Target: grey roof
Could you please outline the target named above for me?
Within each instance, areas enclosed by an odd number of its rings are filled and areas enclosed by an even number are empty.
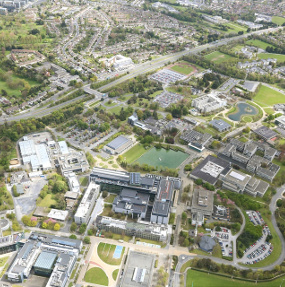
[[[226,130],[231,128],[231,125],[228,123],[220,119],[215,119],[211,121],[210,122],[210,123],[213,127],[219,131],[221,131]]]
[[[277,133],[274,131],[265,126],[263,126],[255,130],[253,130],[255,133],[266,140],[270,140],[272,138],[277,136]]]
[[[224,170],[229,168],[230,164],[230,163],[217,157],[212,157],[214,156],[209,155],[206,159],[199,164],[191,173],[192,176],[196,178],[199,178],[211,184],[215,184],[218,179],[219,175],[219,174],[216,176],[217,175],[213,173],[209,173],[205,171],[203,171],[203,168],[210,162],[222,168],[223,168],[221,172],[225,171]]]
[[[170,201],[162,202],[164,201],[155,201],[152,211],[152,214],[163,216],[168,216],[170,205]]]
[[[201,249],[206,251],[209,252],[213,250],[213,248],[216,244],[215,240],[212,238],[207,236],[203,236],[200,241],[199,245]]]
[[[125,144],[130,141],[129,139],[123,136],[118,136],[118,137],[114,139],[114,140],[107,144],[108,147],[114,150],[116,150]]]
[[[57,254],[53,252],[50,252],[45,251],[41,252],[36,261],[34,265],[35,268],[48,269],[52,269],[55,261],[57,257]]]

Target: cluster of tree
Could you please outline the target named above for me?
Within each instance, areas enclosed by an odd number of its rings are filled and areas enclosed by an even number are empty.
[[[60,225],[59,223],[53,220],[46,219],[44,218],[42,222],[41,228],[42,227],[44,229],[54,230],[55,231],[59,231],[61,226]]]
[[[20,196],[21,195],[17,192],[17,188],[16,185],[13,185],[12,190],[13,196],[16,197]]]
[[[226,199],[228,198],[235,202],[235,203],[237,206],[246,210],[258,210],[262,207],[260,203],[249,198],[248,196],[241,194],[229,191],[227,191],[224,193],[220,191],[217,191],[217,195],[218,194],[222,197],[220,198]]]
[[[201,186],[201,185],[206,189],[212,191],[216,190],[215,189],[214,185],[210,184],[211,183],[205,182],[203,184],[203,180],[201,179],[196,179],[195,182],[195,184]]]
[[[37,226],[38,223],[37,218],[36,218],[32,216],[24,215],[21,220],[22,220],[23,224],[27,226],[33,227]]]
[[[285,199],[279,199],[277,202],[277,207],[278,207],[275,212],[275,216],[277,223],[277,225],[281,232],[284,238],[285,238],[285,220],[284,222],[285,214]]]
[[[189,109],[183,100],[182,102],[177,104],[173,104],[166,108],[166,111],[170,113],[175,118],[181,118],[183,116],[188,114],[189,113]]]
[[[18,222],[16,218],[16,217],[15,213],[8,213],[7,212],[6,217],[12,221],[12,227],[13,231],[17,231],[21,230],[21,227]]]
[[[168,280],[169,275],[166,269],[162,266],[161,266],[158,271],[158,275],[156,287],[163,287],[167,286]]]
[[[51,205],[51,208],[59,209],[61,210],[65,210],[66,208],[66,203],[64,197],[64,195],[68,189],[68,186],[66,182],[64,177],[56,173],[53,174],[48,177],[48,184],[44,186],[40,192],[39,196],[41,200],[44,200],[47,195],[48,194],[52,194],[53,199],[56,201],[56,204]]]
[[[94,37],[94,31],[91,29],[86,29],[85,32],[86,32],[86,36],[82,39],[81,39],[79,43],[78,43],[74,46],[73,51],[74,53],[78,53],[86,49],[88,46],[92,37],[93,35]]]
[[[62,98],[49,105],[51,107],[68,101],[81,96],[85,93],[84,92],[82,89],[78,89],[78,90],[70,94],[69,95]],[[90,98],[90,100],[93,99],[93,96],[89,96],[84,99],[84,100],[88,101]]]
[[[187,231],[183,231],[181,230],[179,234],[178,241],[179,245],[185,247],[189,247],[191,243],[193,243],[194,242],[193,238],[189,237],[189,233]]]
[[[219,75],[220,74],[212,73],[206,73],[201,80],[198,81],[199,86],[206,87],[211,87],[212,89],[216,89],[226,80]]]
[[[133,94],[145,92],[143,91],[150,89],[154,89],[154,91],[162,89],[161,88],[161,84],[158,83],[154,81],[149,80],[146,75],[140,75],[132,79],[131,79],[120,84],[115,87],[108,90],[108,96],[111,97],[118,97],[127,93],[133,93]],[[141,98],[144,94],[140,94]],[[147,93],[146,91],[146,95],[148,95]]]
[[[10,210],[14,209],[14,207],[13,200],[11,195],[7,190],[6,186],[4,182],[0,181],[0,211],[6,210]]]

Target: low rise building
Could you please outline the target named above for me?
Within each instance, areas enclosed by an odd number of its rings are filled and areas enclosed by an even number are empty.
[[[104,151],[113,155],[122,153],[126,150],[133,146],[133,141],[124,136],[119,136],[109,143],[104,147]]]
[[[182,136],[180,138],[188,143],[189,148],[191,148],[195,150],[200,152],[204,150],[206,144],[209,143],[209,142],[212,137],[210,134],[206,133],[201,133],[194,130],[191,130],[184,132]]]
[[[66,284],[82,248],[82,241],[51,235],[32,232],[27,241],[18,253],[7,271],[7,280],[14,282],[22,282],[29,277],[32,269],[34,269],[35,273],[39,275],[49,276],[48,284],[47,282],[46,287],[64,287]]]
[[[224,132],[229,130],[233,127],[230,124],[220,119],[215,119],[211,121],[210,120],[210,125],[220,132]]]
[[[79,205],[77,210],[74,216],[74,219],[75,223],[80,224],[85,223],[87,224],[90,218],[91,213],[95,205],[95,203],[99,194],[100,190],[100,186],[93,182],[90,182]]]
[[[166,224],[166,226],[159,224],[155,224],[142,221],[138,223],[134,222],[127,222],[125,221],[103,216],[97,216],[95,224],[98,229],[103,230],[109,231],[113,233],[120,234],[124,234],[128,236],[134,236],[138,238],[142,238],[157,241],[161,241],[165,242],[168,237],[168,229]]]
[[[48,217],[53,219],[56,220],[61,221],[65,221],[68,215],[68,211],[65,210],[51,209],[49,213],[48,212]]]

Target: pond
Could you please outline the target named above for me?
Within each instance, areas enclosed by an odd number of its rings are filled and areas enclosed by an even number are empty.
[[[179,151],[167,150],[162,148],[160,149],[152,148],[144,154],[138,159],[135,161],[141,164],[147,164],[151,166],[157,167],[161,167],[176,168],[185,160],[190,156],[186,153]]]
[[[258,114],[258,110],[254,107],[248,104],[243,102],[238,102],[236,106],[237,110],[233,113],[227,116],[232,120],[235,121],[241,121],[242,117],[248,115],[254,115]]]

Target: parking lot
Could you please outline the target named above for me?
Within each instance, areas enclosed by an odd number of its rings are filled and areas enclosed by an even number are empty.
[[[150,78],[154,80],[158,81],[164,84],[167,84],[174,83],[177,81],[178,81],[182,80],[186,78],[185,75],[183,75],[179,73],[166,69],[163,69],[158,72],[152,75]]]
[[[265,223],[259,211],[255,211],[249,210],[245,212],[249,218],[249,219],[255,226],[259,225],[263,226],[262,235],[257,241],[244,251],[244,255],[240,262],[244,264],[254,264],[264,259],[272,253],[273,247],[270,243],[266,241],[268,235],[272,235],[269,228]]]
[[[212,231],[212,237],[216,237],[217,238],[222,251],[222,255],[228,257],[232,257],[233,252],[232,247],[232,237],[231,232],[229,229],[221,227],[221,231]]]
[[[253,244],[247,249],[244,251],[243,262],[245,264],[254,264],[264,259],[272,253],[273,247],[270,243],[266,242],[266,239],[268,235],[272,235],[267,225],[263,225],[263,233],[261,237]]]
[[[182,100],[183,98],[183,96],[178,94],[167,92],[165,91],[155,97],[154,102],[157,102],[161,107],[165,108],[171,105],[172,104],[176,103]]]
[[[255,225],[263,225],[265,223],[259,211],[252,211],[248,210],[250,211],[246,211],[246,213],[248,216],[251,222]]]

